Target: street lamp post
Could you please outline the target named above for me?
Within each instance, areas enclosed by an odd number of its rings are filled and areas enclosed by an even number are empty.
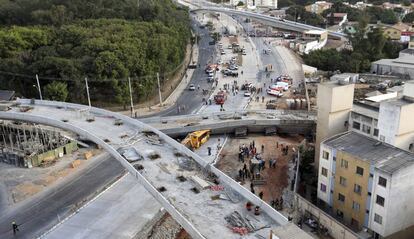
[[[128,77],[128,81],[129,89],[130,96],[131,112],[131,117],[134,117],[135,112],[134,111],[133,101],[132,92],[130,77]]]
[[[91,104],[89,90],[88,84],[87,77],[85,77],[85,83],[86,87],[87,95],[88,100],[89,108],[91,108]]]
[[[36,73],[37,87],[39,94],[40,100],[43,100],[41,89],[38,75]]]

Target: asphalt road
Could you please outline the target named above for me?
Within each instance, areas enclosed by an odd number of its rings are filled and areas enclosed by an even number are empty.
[[[39,200],[31,200],[36,202],[27,203],[5,215],[0,214],[0,239],[15,238],[34,238],[40,235],[49,228],[58,223],[58,220],[64,218],[72,212],[77,203],[87,200],[97,190],[102,189],[123,174],[124,169],[118,161],[112,158],[109,154],[105,154],[100,160],[92,165],[92,166],[68,183],[54,189],[46,191],[44,196]],[[11,225],[12,220],[21,225],[19,228],[20,230],[14,237]]]
[[[204,97],[208,98],[207,96],[203,96],[201,89],[211,90],[212,84],[207,82],[207,76],[205,72],[204,72],[206,64],[211,63],[213,59],[215,48],[215,46],[208,44],[212,39],[209,35],[208,28],[201,29],[199,26],[201,25],[193,19],[192,24],[193,31],[201,37],[200,41],[198,42],[199,50],[199,55],[198,62],[200,66],[195,69],[189,84],[194,84],[197,89],[198,84],[200,87],[200,91],[193,91],[185,90],[179,97],[174,105],[167,109],[158,113],[152,114],[145,117],[163,116],[184,115],[192,113],[198,109],[203,104],[202,100]],[[178,105],[182,109],[178,113]]]

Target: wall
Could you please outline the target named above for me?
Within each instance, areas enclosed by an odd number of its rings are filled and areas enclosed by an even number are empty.
[[[349,115],[352,109],[354,89],[354,84],[343,85],[339,85],[329,82],[327,83],[318,84],[317,103],[318,108],[317,125],[317,129],[315,147],[315,168],[319,169],[319,159],[320,143],[324,140],[336,134],[347,131],[347,127],[344,123],[349,120]]]
[[[331,236],[336,239],[359,239],[358,235],[336,220],[328,214],[315,206],[308,201],[297,194],[295,194],[298,206],[298,210],[303,216],[307,211],[314,216],[324,227],[328,229]]]
[[[395,141],[395,137],[397,133],[399,127],[400,117],[400,108],[396,106],[389,102],[383,102],[380,106],[378,121],[379,135],[379,140],[385,142],[389,144],[394,145]]]
[[[66,148],[66,154],[70,154],[78,149],[77,144],[77,143],[73,141],[63,146],[57,148],[53,150],[48,151],[44,153],[33,156],[28,159],[29,162],[28,163],[32,165],[30,166],[39,166],[43,161],[48,160],[52,160],[59,157],[59,154],[64,154],[65,150],[63,149]]]
[[[337,209],[341,210],[344,214],[344,222],[347,224],[351,224],[351,220],[352,218],[358,221],[358,226],[355,226],[359,231],[364,223],[365,215],[366,208],[365,208],[368,189],[368,181],[370,169],[370,164],[342,151],[337,151],[336,165],[335,184],[333,196],[333,208],[335,214]],[[354,193],[354,184],[360,185],[362,189],[361,194]],[[364,169],[363,176],[357,175],[356,172],[356,167],[358,166]],[[345,196],[345,203],[338,201],[338,194],[340,193]],[[360,205],[359,211],[355,211],[352,207],[354,201]],[[348,168],[341,167],[341,159],[348,161]],[[344,186],[340,184],[340,178],[342,177],[346,179],[346,185]]]
[[[318,176],[317,195],[318,198],[326,203],[331,206],[332,201],[331,198],[331,190],[333,190],[332,185],[333,176],[332,178],[333,168],[333,161],[334,153],[332,149],[322,143],[320,149],[320,155]],[[324,160],[323,156],[323,152],[325,151],[329,153],[329,158]],[[322,172],[322,168],[324,168],[328,170],[327,176],[324,176],[320,173]],[[321,184],[327,185],[326,186],[326,192],[321,191]]]
[[[386,217],[387,215],[386,221],[384,235],[387,236],[399,231],[404,230],[413,226],[414,224],[414,205],[412,201],[414,197],[414,182],[413,178],[414,166],[410,165],[401,169],[393,174],[391,179],[389,183],[390,185],[389,198],[385,200],[386,206]],[[399,236],[400,239],[409,238],[411,239],[414,234],[414,228],[411,228],[411,237],[409,233],[405,232],[405,236],[403,235]]]

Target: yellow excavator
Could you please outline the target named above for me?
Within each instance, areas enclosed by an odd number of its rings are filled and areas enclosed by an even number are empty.
[[[198,148],[208,140],[210,136],[211,130],[199,130],[201,131],[196,131],[188,134],[185,139],[180,142],[184,145],[185,145],[190,148],[196,149]]]

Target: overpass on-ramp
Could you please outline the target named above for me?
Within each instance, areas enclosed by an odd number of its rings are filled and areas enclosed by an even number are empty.
[[[285,217],[242,186],[213,166],[209,164],[196,154],[163,133],[153,127],[123,115],[97,108],[82,105],[60,102],[25,100],[18,100],[14,102],[9,102],[1,107],[0,119],[35,123],[56,127],[73,132],[98,144],[120,162],[172,216],[194,238],[240,238],[239,234],[233,233],[225,218],[236,210],[250,223],[254,230],[243,238],[269,237],[270,229],[281,238],[312,238],[289,221]],[[245,210],[245,205],[247,200],[260,207],[262,213],[257,216]]]

